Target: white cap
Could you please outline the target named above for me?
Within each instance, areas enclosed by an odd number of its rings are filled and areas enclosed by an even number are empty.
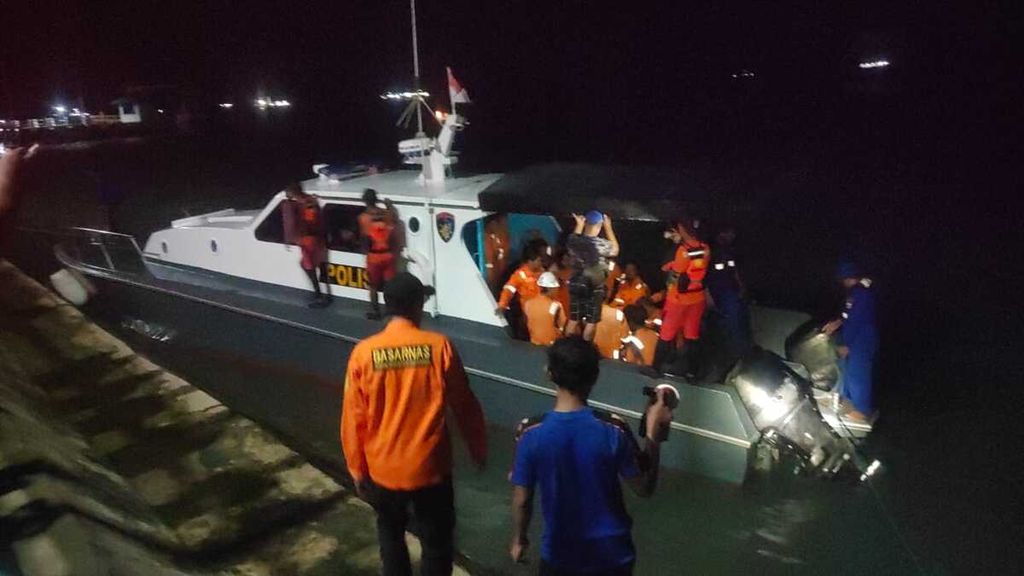
[[[542,288],[558,288],[560,284],[557,278],[554,273],[547,271],[549,272],[543,272],[538,279],[537,284]]]

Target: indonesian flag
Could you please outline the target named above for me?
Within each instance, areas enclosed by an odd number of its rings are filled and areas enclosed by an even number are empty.
[[[450,101],[452,104],[461,103],[471,103],[468,93],[457,80],[453,75],[450,67],[446,67],[447,73]]]

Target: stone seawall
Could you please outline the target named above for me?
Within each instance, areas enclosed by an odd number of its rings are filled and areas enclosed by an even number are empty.
[[[232,412],[212,397],[148,361],[7,262],[0,260],[0,527],[0,573],[55,576],[77,574],[248,574],[377,574],[380,570],[372,509],[253,421]],[[414,557],[419,550],[410,536]]]

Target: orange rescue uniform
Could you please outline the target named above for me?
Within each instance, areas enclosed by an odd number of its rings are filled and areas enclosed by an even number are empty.
[[[597,323],[594,338],[594,343],[603,357],[608,358],[618,359],[621,346],[621,340],[629,334],[628,325],[625,320],[623,311],[607,305],[603,305],[601,313],[601,320]]]
[[[527,324],[531,343],[537,345],[548,346],[563,335],[564,328],[567,322],[566,313],[561,303],[545,294],[540,294],[523,304],[523,309],[527,319]]]
[[[641,327],[636,331],[628,335],[622,339],[623,348],[622,349],[621,359],[626,362],[633,364],[649,366],[653,365],[655,350],[659,336],[657,331],[646,327]]]
[[[687,341],[699,339],[701,319],[706,305],[706,299],[703,281],[707,273],[707,267],[710,260],[710,249],[707,244],[695,242],[678,245],[674,261],[667,264],[661,269],[672,272],[677,279],[668,286],[665,305],[663,311],[660,338],[666,341],[674,341],[680,332]]]
[[[528,300],[535,297],[541,292],[537,282],[540,274],[534,272],[525,264],[519,267],[509,278],[502,290],[498,305],[503,309],[507,309],[513,296],[518,295],[521,305],[525,305]]]
[[[391,490],[413,490],[441,483],[452,471],[452,457],[448,431],[448,414],[454,415],[475,462],[484,462],[487,449],[485,424],[480,404],[469,388],[467,376],[457,352],[444,335],[419,329],[408,319],[396,317],[383,330],[356,345],[349,360],[344,391],[341,424],[341,439],[347,467],[353,479],[358,482],[369,478],[376,484]]]
[[[492,220],[485,225],[484,247],[485,262],[488,284],[492,290],[496,288],[506,270],[509,251],[510,240],[507,225],[503,225],[497,220]]]
[[[624,276],[620,276],[617,281],[618,287],[610,304],[615,307],[621,309],[634,304],[642,298],[649,296],[649,287],[639,278],[635,278],[632,282],[628,282]]]

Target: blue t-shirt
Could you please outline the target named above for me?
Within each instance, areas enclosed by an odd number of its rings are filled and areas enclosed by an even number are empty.
[[[605,570],[631,563],[636,557],[630,533],[632,521],[626,511],[619,478],[630,478],[640,475],[636,442],[624,420],[585,408],[574,412],[549,412],[543,418],[533,421],[525,420],[521,426],[511,480],[514,485],[534,489],[538,484],[545,525],[541,548],[542,557],[549,564],[566,570],[583,571]]]

